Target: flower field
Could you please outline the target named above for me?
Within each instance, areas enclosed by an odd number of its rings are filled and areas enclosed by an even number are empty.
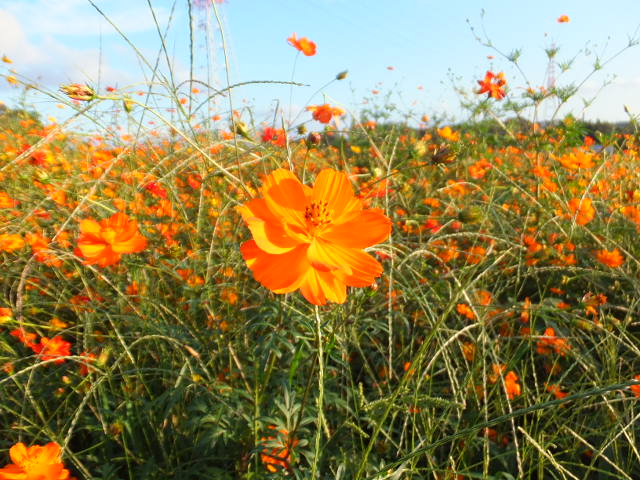
[[[151,108],[130,91],[71,84],[53,95],[81,117],[106,105],[118,105],[118,128],[85,135],[20,107],[0,110],[0,367],[0,479],[305,479],[640,478],[640,246],[640,139],[635,121],[627,133],[592,132],[572,116],[550,123],[517,122],[504,116],[451,124],[421,120],[416,123],[350,116],[331,102],[307,106],[296,124],[255,124],[246,109],[230,110],[214,119],[192,115],[191,104],[204,93],[189,84],[172,91],[173,117]],[[485,110],[509,99],[508,79],[490,70],[473,93]],[[314,56],[316,44],[293,33],[288,43],[305,56]],[[532,105],[559,92],[524,91]]]

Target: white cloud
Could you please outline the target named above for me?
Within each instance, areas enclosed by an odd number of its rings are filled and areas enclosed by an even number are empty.
[[[25,30],[31,35],[80,36],[117,35],[116,31],[94,7],[86,0],[23,0],[11,3],[4,7],[4,11],[9,13],[15,17],[25,21]],[[95,0],[96,4],[119,29],[126,34],[134,34],[156,29],[153,18],[145,2],[126,2],[121,0],[101,1]],[[169,17],[169,13],[164,7],[158,7],[153,10],[159,23],[162,28]]]
[[[131,79],[129,74],[111,68],[104,58],[100,59],[100,51],[96,48],[73,48],[62,43],[50,34],[44,35],[36,40],[31,38],[24,25],[17,17],[5,10],[0,10],[0,30],[3,34],[0,40],[0,55],[7,55],[14,62],[13,66],[21,76],[48,87],[70,82],[88,82],[95,83],[100,79],[102,84],[120,82],[126,82]]]

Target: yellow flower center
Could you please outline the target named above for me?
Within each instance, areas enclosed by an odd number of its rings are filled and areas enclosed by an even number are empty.
[[[305,211],[304,216],[310,229],[312,231],[331,223],[331,212],[328,207],[328,202],[324,201],[313,201],[305,207]]]

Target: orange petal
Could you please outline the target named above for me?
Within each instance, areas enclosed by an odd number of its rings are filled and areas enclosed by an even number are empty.
[[[237,208],[251,232],[259,248],[268,253],[277,254],[285,253],[301,243],[307,235],[292,235],[287,228],[285,228],[278,218],[274,216],[266,206],[266,202],[262,199],[257,199]]]
[[[383,270],[381,264],[371,256],[359,249],[347,248],[338,245],[325,242],[320,239],[316,239],[310,246],[307,252],[307,256],[312,264],[318,264],[330,266],[336,269],[332,274],[343,282],[350,286],[367,286],[373,283],[376,277],[380,276]]]
[[[106,249],[107,245],[103,243],[99,243],[79,242],[78,247],[83,257],[90,258],[95,257],[101,255],[104,251]]]
[[[118,212],[109,218],[103,221],[105,227],[110,227],[116,230],[122,231],[126,229],[129,223],[129,216],[122,212]],[[136,226],[137,229],[137,223]]]
[[[283,222],[295,224],[302,228],[306,228],[306,223],[304,219],[304,209],[307,201],[303,186],[294,174],[288,170],[284,169],[277,169],[266,177],[262,189],[263,195],[267,206],[271,212]]]
[[[275,225],[254,217],[247,220],[247,224],[259,248],[267,253],[276,254],[280,254],[285,253],[294,248],[302,242],[286,233],[288,232],[280,225]]]
[[[95,236],[99,236],[101,229],[101,227],[99,223],[92,219],[85,219],[80,222],[79,227],[81,233]]]
[[[11,460],[14,464],[19,465],[23,463],[24,461],[28,459],[28,451],[26,445],[21,442],[16,444],[11,447],[9,452]]]
[[[240,206],[236,207],[236,209],[242,216],[245,221],[249,218],[253,217],[257,217],[268,222],[279,223],[280,219],[271,212],[263,198],[257,198],[251,200]]]
[[[138,235],[132,237],[127,240],[114,242],[111,247],[114,252],[119,254],[124,253],[132,253],[139,252],[145,249],[147,244],[147,239],[143,236],[138,234]]]
[[[306,254],[308,244],[301,244],[290,251],[279,255],[267,253],[260,249],[254,239],[244,243],[241,247],[241,252],[249,268],[253,271],[255,280],[276,293],[288,293],[296,290],[311,267]]]
[[[321,235],[322,239],[345,247],[362,249],[375,245],[384,241],[388,238],[391,232],[392,224],[389,218],[379,209],[372,209],[363,211],[355,212],[345,218],[344,223],[330,225]]]
[[[39,457],[43,463],[61,463],[61,448],[56,442],[51,442],[44,446],[41,452]]]
[[[357,207],[361,205],[354,195],[353,188],[346,174],[332,169],[324,169],[318,174],[313,188],[312,201],[317,202],[325,201],[328,202],[329,209],[333,211],[333,219],[335,221],[346,212]]]
[[[333,273],[320,271],[312,267],[308,272],[300,286],[300,291],[305,298],[311,303],[315,305],[325,305],[327,300],[337,303],[344,303],[346,300],[346,285],[339,280]]]
[[[89,259],[84,262],[86,264],[96,264],[101,267],[105,267],[119,262],[121,255],[116,253],[109,249],[105,253],[105,254],[93,260],[89,260]]]

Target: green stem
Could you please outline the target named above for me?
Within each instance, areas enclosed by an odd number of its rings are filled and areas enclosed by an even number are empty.
[[[318,307],[315,307],[316,326],[317,346],[318,364],[319,368],[318,387],[319,388],[317,400],[317,427],[315,441],[315,449],[311,478],[317,478],[317,467],[320,454],[320,445],[323,425],[324,423],[323,407],[324,393],[324,362],[323,347],[321,325],[321,320]]]

